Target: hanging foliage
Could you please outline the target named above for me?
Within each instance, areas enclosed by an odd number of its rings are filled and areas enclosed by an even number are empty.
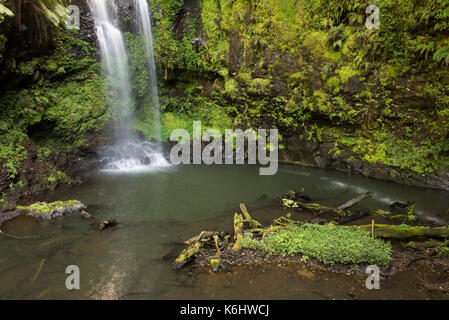
[[[32,40],[40,45],[47,45],[49,42],[49,25],[58,26],[66,19],[66,11],[60,0],[8,0],[7,7],[3,6],[7,11],[6,14],[9,12],[14,15],[14,23],[17,31],[23,31],[30,30],[30,36]],[[2,11],[0,6],[0,16]]]

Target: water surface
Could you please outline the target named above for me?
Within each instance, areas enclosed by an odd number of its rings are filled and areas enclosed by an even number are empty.
[[[170,251],[183,248],[181,243],[204,230],[232,230],[232,218],[240,203],[244,202],[252,212],[258,212],[255,218],[267,223],[276,216],[278,210],[264,210],[271,200],[289,189],[305,188],[308,194],[322,204],[333,206],[340,205],[360,193],[372,190],[376,195],[362,204],[372,209],[387,208],[394,201],[416,201],[417,214],[424,219],[439,220],[438,214],[449,209],[449,197],[447,192],[399,185],[333,171],[282,165],[275,176],[259,176],[257,166],[168,166],[143,173],[99,173],[82,185],[63,186],[45,195],[44,201],[77,199],[87,204],[89,213],[100,219],[116,219],[121,223],[117,228],[98,233],[89,221],[77,216],[69,216],[49,222],[36,221],[26,217],[19,217],[2,225],[3,232],[19,236],[37,236],[29,239],[0,238],[0,299],[85,299],[180,299],[223,298],[286,299],[351,298],[347,293],[352,290],[361,291],[359,298],[370,297],[375,293],[365,293],[362,279],[347,279],[345,275],[318,272],[309,277],[296,270],[246,270],[236,275],[222,272],[214,275],[201,275],[193,280],[184,272],[176,272],[171,269],[172,260],[160,259]],[[400,287],[395,286],[385,298],[392,297],[424,298],[431,294],[419,291],[411,281]],[[68,265],[78,265],[81,273],[81,289],[70,291],[65,288],[65,270]]]

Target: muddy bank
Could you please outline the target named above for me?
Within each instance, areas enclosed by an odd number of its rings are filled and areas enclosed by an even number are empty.
[[[197,268],[189,274],[180,275],[180,286],[185,287],[184,294],[194,295],[204,299],[249,299],[254,299],[254,296],[262,296],[266,299],[291,299],[306,300],[310,299],[319,300],[324,299],[355,300],[374,299],[379,300],[416,299],[438,299],[445,300],[449,299],[449,295],[440,289],[449,279],[446,271],[430,271],[427,267],[419,265],[412,265],[408,270],[400,272],[389,278],[380,277],[380,290],[367,290],[365,284],[367,275],[350,271],[346,273],[340,273],[328,272],[309,267],[302,264],[294,263],[265,263],[248,266],[231,266],[224,272],[214,273],[208,268]],[[133,296],[123,298],[137,298]]]

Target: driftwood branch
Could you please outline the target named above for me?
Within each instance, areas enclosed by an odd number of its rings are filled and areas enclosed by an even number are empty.
[[[215,235],[218,235],[218,232],[206,231],[202,231],[199,235],[192,238],[186,241],[185,242],[186,245],[191,245],[202,240],[202,239],[209,238]]]
[[[174,269],[180,269],[187,263],[197,254],[198,254],[203,244],[202,242],[198,241],[193,244],[187,248],[183,250],[174,263],[173,266]]]
[[[37,280],[40,274],[45,263],[46,259],[42,259],[36,272],[31,282],[31,285],[35,285],[34,284]]]
[[[257,228],[262,226],[259,222],[253,219],[250,215],[244,203],[241,203],[240,206],[240,208],[245,218],[245,222],[248,222],[252,228]]]
[[[353,206],[362,201],[373,196],[375,194],[372,192],[367,192],[365,193],[360,195],[337,207],[337,210],[344,210],[348,209]]]
[[[340,218],[338,221],[339,224],[345,224],[352,221],[359,219],[366,216],[370,213],[369,209],[365,208],[362,208],[353,212],[352,212],[345,216]]]

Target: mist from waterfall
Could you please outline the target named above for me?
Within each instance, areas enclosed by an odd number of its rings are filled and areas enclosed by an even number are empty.
[[[118,118],[118,127],[114,143],[105,147],[101,152],[101,165],[104,171],[125,172],[130,172],[152,170],[156,168],[170,165],[160,152],[160,145],[146,141],[139,140],[133,132],[134,116],[133,118],[134,104],[131,94],[128,59],[127,52],[123,35],[118,26],[118,8],[113,0],[89,0],[89,6],[95,22],[95,28],[105,72],[112,95],[112,103],[115,107]],[[152,54],[152,39],[148,39],[148,44],[152,59],[150,67],[154,74],[150,74],[152,100],[159,112],[159,103],[154,58]],[[151,27],[148,22],[144,29],[149,27],[149,33],[151,36]],[[154,121],[159,125],[159,117]],[[148,5],[146,11],[149,19]],[[160,132],[159,126],[156,131]]]
[[[154,124],[156,126],[155,131],[156,137],[159,141],[161,137],[160,122],[160,109],[157,78],[155,58],[154,56],[153,39],[151,21],[149,6],[147,0],[134,0],[135,2],[137,21],[141,30],[143,34],[147,53],[148,57],[148,63],[150,83],[150,91],[153,110]]]

